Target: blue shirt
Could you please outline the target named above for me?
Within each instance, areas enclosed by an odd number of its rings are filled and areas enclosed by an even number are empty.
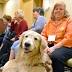
[[[19,40],[18,40],[16,41],[15,41],[11,47],[12,50],[14,51],[15,55],[16,56],[19,50]]]
[[[45,24],[46,24],[46,20],[44,16],[39,16],[35,22],[36,23],[33,23],[31,28],[33,31],[37,31],[35,32],[41,33],[42,30]]]

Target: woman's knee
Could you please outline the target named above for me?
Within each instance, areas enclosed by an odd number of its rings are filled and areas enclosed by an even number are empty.
[[[53,59],[63,61],[65,60],[65,57],[61,52],[57,51],[53,51],[55,52],[51,53],[50,57],[51,55],[51,59]]]

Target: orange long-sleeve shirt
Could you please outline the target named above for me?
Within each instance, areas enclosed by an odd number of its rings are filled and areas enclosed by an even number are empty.
[[[70,47],[72,47],[72,19],[70,18],[64,18],[63,20],[59,21],[59,23],[56,22],[51,20],[47,23],[49,24],[46,24],[41,34],[42,35],[45,37],[47,38],[45,39],[47,39],[49,35],[56,35],[55,42],[54,43],[56,44],[62,41],[63,43],[63,46]],[[56,25],[56,23],[57,23],[57,24]],[[63,40],[64,40],[65,41],[63,41]]]

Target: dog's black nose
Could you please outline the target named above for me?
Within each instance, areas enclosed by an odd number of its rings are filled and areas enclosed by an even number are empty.
[[[26,42],[25,45],[25,47],[29,47],[30,45],[30,43]]]

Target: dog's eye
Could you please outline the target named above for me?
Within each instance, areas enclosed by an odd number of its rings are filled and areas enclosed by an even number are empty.
[[[29,36],[24,36],[27,38]]]
[[[36,38],[34,38],[34,40],[39,40]]]

